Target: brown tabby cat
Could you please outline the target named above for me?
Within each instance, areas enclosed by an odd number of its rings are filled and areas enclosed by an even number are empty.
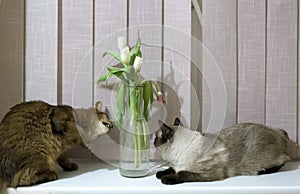
[[[216,135],[203,135],[198,132],[185,128],[180,124],[180,120],[176,118],[174,127],[170,127],[160,121],[161,129],[157,132],[154,144],[160,152],[163,159],[170,163],[171,167],[165,171],[161,171],[156,174],[157,178],[164,184],[176,184],[185,182],[208,181],[212,181],[221,180],[230,177],[241,175],[254,175],[272,173],[277,171],[290,159],[286,152],[289,139],[287,133],[281,129],[276,129],[265,125],[250,123],[243,123],[232,126],[222,130]]]
[[[19,104],[13,107],[4,117],[0,125],[0,191],[9,186],[14,187],[30,185],[41,183],[58,179],[55,169],[56,168],[55,161],[66,171],[72,171],[78,168],[77,164],[70,162],[65,153],[68,149],[77,144],[83,143],[89,143],[100,135],[107,133],[112,126],[112,123],[104,112],[101,112],[101,102],[96,103],[95,108],[85,109],[74,109],[69,106],[53,106],[41,101],[32,101]]]

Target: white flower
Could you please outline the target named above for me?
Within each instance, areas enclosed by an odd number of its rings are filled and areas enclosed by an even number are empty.
[[[118,48],[121,50],[127,46],[125,37],[118,37],[117,41],[118,43]]]
[[[126,46],[120,51],[121,62],[125,64],[128,64],[130,61],[130,55],[129,48],[130,47]]]
[[[137,56],[136,56],[133,66],[136,72],[139,72],[141,70],[142,58]]]

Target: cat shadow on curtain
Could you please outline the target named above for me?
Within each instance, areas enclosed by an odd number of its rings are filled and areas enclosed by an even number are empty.
[[[188,122],[184,119],[184,115],[182,116],[181,110],[182,106],[180,106],[184,103],[184,99],[183,97],[178,95],[180,86],[183,84],[183,81],[176,83],[175,76],[176,78],[176,73],[174,70],[173,62],[171,60],[168,66],[164,66],[164,68],[169,67],[169,72],[164,77],[163,75],[163,80],[161,84],[162,90],[164,92],[166,99],[166,104],[167,114],[166,123],[172,123],[174,119],[174,118],[178,117],[181,118],[181,119],[184,124]]]

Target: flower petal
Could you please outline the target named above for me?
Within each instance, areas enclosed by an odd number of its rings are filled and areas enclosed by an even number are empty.
[[[121,36],[123,37],[118,37],[117,41],[118,43],[118,48],[121,50],[125,47],[127,46],[125,37]]]
[[[136,56],[133,66],[136,72],[139,72],[141,70],[142,58],[138,56]]]
[[[127,46],[125,47],[120,51],[120,55],[121,61],[122,63],[127,64],[130,62],[130,56],[129,47]]]

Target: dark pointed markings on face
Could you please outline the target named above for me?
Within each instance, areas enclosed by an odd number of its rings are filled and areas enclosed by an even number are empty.
[[[160,130],[156,133],[156,137],[154,143],[155,146],[157,147],[169,141],[173,136],[175,132],[174,129],[173,129],[164,123],[160,120],[159,119]]]

